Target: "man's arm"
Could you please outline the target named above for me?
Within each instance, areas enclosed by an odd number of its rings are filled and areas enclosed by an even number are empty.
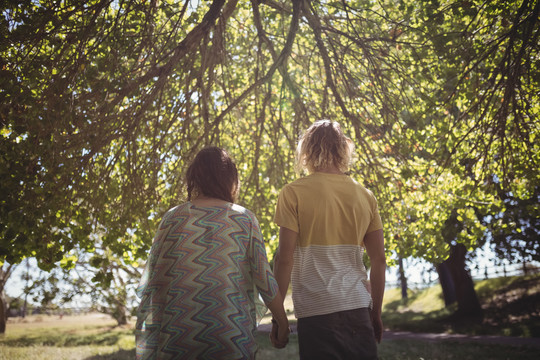
[[[279,289],[284,299],[287,293],[290,281],[294,259],[294,252],[298,235],[299,234],[294,231],[284,227],[280,227],[279,240],[279,245],[274,258],[274,275],[279,286]]]
[[[371,267],[370,274],[371,294],[373,302],[372,317],[372,321],[375,333],[376,340],[380,342],[382,338],[383,327],[381,318],[383,295],[384,297],[386,261],[384,247],[383,230],[381,229],[366,234],[364,238],[364,245],[370,259]]]
[[[290,330],[289,323],[285,311],[283,307],[283,297],[279,294],[267,305],[270,310],[272,314],[272,331],[270,337],[272,343],[274,347],[278,348],[282,348],[286,346],[289,340],[289,336]]]
[[[274,276],[278,284],[280,293],[282,294],[282,299],[284,300],[288,290],[294,259],[294,252],[296,245],[297,233],[287,228],[281,227],[280,228],[279,246],[274,257]],[[284,330],[278,322],[273,321],[271,333],[270,334],[270,338],[275,347],[281,346],[278,339],[279,339],[280,335]]]

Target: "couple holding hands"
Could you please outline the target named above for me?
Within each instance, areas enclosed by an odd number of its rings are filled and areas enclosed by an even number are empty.
[[[196,156],[186,173],[188,201],[169,210],[164,216],[156,233],[137,293],[141,300],[136,314],[137,359],[255,359],[257,346],[254,335],[258,320],[268,308],[272,314],[272,329],[270,339],[276,348],[287,346],[290,329],[283,302],[290,283],[297,325],[300,359],[377,359],[377,345],[382,335],[381,311],[386,268],[382,224],[376,200],[372,193],[347,175],[354,148],[353,144],[336,122],[321,120],[309,127],[301,137],[297,149],[297,166],[310,174],[284,186],[280,193],[274,219],[279,228],[279,246],[274,258],[274,269],[270,268],[258,221],[252,212],[234,203],[239,190],[238,172],[234,163],[225,150],[214,147],[204,148]],[[364,250],[369,255],[371,266],[369,280],[363,261]]]

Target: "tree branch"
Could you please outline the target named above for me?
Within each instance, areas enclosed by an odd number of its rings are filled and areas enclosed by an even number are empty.
[[[216,128],[225,116],[240,103],[255,89],[266,82],[270,80],[275,72],[287,59],[290,56],[295,37],[298,30],[301,7],[301,0],[293,0],[293,12],[288,34],[286,42],[281,52],[266,74],[266,75],[260,78],[248,87],[240,96],[233,100],[231,104],[216,117],[213,123],[213,128]]]

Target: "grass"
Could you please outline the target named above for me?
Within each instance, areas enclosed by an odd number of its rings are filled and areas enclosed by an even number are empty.
[[[540,337],[540,275],[526,277],[504,278],[478,282],[476,288],[485,313],[484,322],[480,324],[460,324],[452,320],[452,309],[445,309],[440,287],[436,286],[422,291],[411,291],[407,300],[403,302],[399,289],[389,289],[385,295],[384,320],[385,326],[393,330],[406,330],[416,332],[480,333]],[[135,358],[133,327],[115,327],[115,322],[107,316],[95,315],[65,316],[61,319],[51,316],[30,316],[23,320],[9,319],[6,335],[0,336],[0,360],[47,360],[51,359],[66,360],[130,360]],[[442,341],[415,340],[386,340],[379,345],[379,356],[381,360],[433,359],[437,360],[518,359],[531,360],[540,358],[540,349],[515,346],[446,340]],[[291,335],[289,345],[284,349],[277,350],[271,346],[267,334],[259,333],[256,338],[260,349],[257,355],[258,360],[285,359],[298,359],[298,340],[295,334]],[[292,317],[292,305],[288,301],[285,306]]]
[[[456,309],[456,305],[445,308],[441,289],[438,285],[422,290],[415,291],[409,290],[407,300],[401,300],[401,289],[390,289],[385,292],[385,299],[383,307],[383,321],[386,327],[391,329],[416,332],[447,333],[456,333],[474,335],[490,335],[532,337],[540,337],[540,274],[526,276],[492,279],[476,282],[475,288],[484,313],[484,318],[479,321],[468,321],[464,319],[455,318],[453,314]]]
[[[129,360],[135,359],[134,340],[132,329],[128,328],[121,329],[111,328],[112,322],[105,318],[101,318],[102,324],[97,324],[94,319],[89,319],[85,317],[77,317],[78,322],[67,322],[63,325],[55,324],[53,328],[48,328],[52,319],[46,319],[34,323],[32,319],[22,326],[18,324],[10,324],[10,332],[0,339],[0,360],[48,360],[52,359],[65,360]],[[538,350],[510,346],[490,345],[473,343],[441,342],[430,342],[415,340],[384,341],[379,346],[379,354],[380,360],[392,360],[423,359],[446,360],[455,359],[464,360],[491,359],[495,360],[512,359],[534,360],[538,359]],[[258,333],[257,339],[260,349],[257,355],[257,360],[278,360],[298,359],[298,341],[295,333],[291,336],[289,344],[285,349],[273,349],[266,334]]]
[[[411,340],[396,340],[383,342],[379,346],[379,360],[419,360],[423,359],[438,360],[512,360],[516,359],[525,360],[539,360],[540,350],[523,347],[473,343],[466,343],[449,341],[437,342],[436,343],[423,341]]]
[[[115,321],[107,316],[93,314],[82,316],[66,316],[61,319],[55,316],[30,316],[23,320],[9,320],[6,333],[0,339],[0,360],[48,360],[52,359],[65,360],[79,359],[92,360],[112,360],[135,359],[135,343],[132,327],[123,328],[115,327]]]
[[[514,346],[506,346],[489,344],[467,343],[451,341],[437,342],[431,342],[419,340],[393,340],[391,341],[384,341],[378,346],[379,360],[419,360],[423,359],[428,360],[477,360],[481,359],[500,360],[518,359],[523,360],[539,360],[540,349],[536,349]],[[267,334],[258,334],[257,341],[261,348],[257,355],[257,360],[299,360],[297,335],[291,335],[289,343],[285,349],[276,349],[271,347]]]

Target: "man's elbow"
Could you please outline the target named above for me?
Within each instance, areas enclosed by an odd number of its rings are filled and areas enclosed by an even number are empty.
[[[275,258],[275,262],[278,266],[283,268],[292,267],[295,259],[282,256],[277,256],[279,257]]]
[[[386,257],[383,255],[379,256],[377,256],[370,259],[371,265],[372,268],[376,268],[380,270],[385,270],[387,266],[386,261]]]

